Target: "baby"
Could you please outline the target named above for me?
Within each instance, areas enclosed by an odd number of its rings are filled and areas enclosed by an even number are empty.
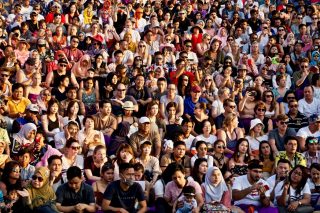
[[[19,199],[17,191],[15,189],[11,189],[13,190],[8,191],[8,193],[6,197],[5,198],[5,207],[3,207],[7,210],[4,212],[12,212],[11,207],[12,209],[13,204],[18,200],[18,197]]]
[[[180,208],[175,212],[178,213],[191,213],[194,208],[197,208],[197,202],[195,198],[195,188],[192,186],[185,186],[182,191],[183,195],[178,199],[178,203],[179,201],[183,201],[184,206]]]

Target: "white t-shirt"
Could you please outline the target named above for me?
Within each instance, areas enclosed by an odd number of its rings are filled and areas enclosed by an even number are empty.
[[[158,197],[163,197],[164,195],[164,191],[165,187],[161,179],[160,179],[156,181],[154,185],[155,196]]]
[[[132,42],[138,43],[141,39],[141,37],[139,33],[140,32],[135,31],[137,30],[133,30],[130,32],[132,36]],[[120,38],[123,39],[126,32],[127,31],[122,31],[120,34]]]
[[[188,138],[186,138],[183,140],[186,144],[187,149],[189,149],[190,150],[192,146],[192,143],[195,138],[194,136],[190,134]]]
[[[253,190],[252,192],[242,199],[234,202],[235,205],[238,205],[243,204],[248,205],[261,206],[260,197],[260,196],[257,190]],[[243,175],[235,178],[232,188],[232,190],[239,190],[241,191],[247,188],[252,186],[248,180],[247,175]],[[261,179],[256,183],[261,183],[265,186],[266,184],[269,188],[269,190],[265,192],[266,197],[270,197],[270,188],[268,184],[265,180]]]
[[[294,189],[290,186],[289,190],[290,202],[300,200],[302,199],[304,194],[310,194],[311,196],[311,190],[310,192],[309,184],[306,183],[304,187],[298,195],[296,194],[296,190]],[[283,191],[283,187],[284,181],[280,181],[282,182],[278,183],[275,189],[275,198],[276,198],[281,196]],[[287,205],[289,202],[289,197],[287,197]]]
[[[315,133],[311,133],[310,128],[309,130],[309,126],[305,126],[307,127],[304,127],[300,129],[299,130],[296,135],[297,136],[302,138],[313,137],[319,138],[320,136],[320,131],[316,131]]]
[[[203,158],[207,159],[208,167],[209,168],[213,166],[213,157],[209,155],[207,155]],[[193,169],[194,165],[194,164],[196,160],[197,159],[199,158],[197,154],[195,155],[191,158],[191,166]]]
[[[304,98],[298,101],[298,111],[308,117],[309,117],[313,114],[319,114],[320,112],[320,100],[316,98],[313,98],[313,100],[310,104],[306,102]]]
[[[193,145],[191,146],[195,146],[198,141],[205,141],[207,143],[213,144],[217,139],[218,138],[214,135],[210,134],[211,135],[207,138],[204,137],[202,133],[201,135],[196,136],[193,142]]]
[[[261,141],[268,141],[268,136],[266,135],[264,135],[257,138],[254,138],[250,136],[248,136],[244,137],[248,140],[251,151],[259,150],[259,146]]]
[[[212,107],[213,108],[217,110],[217,116],[218,116],[225,112],[225,110],[223,106],[223,103],[218,99],[214,101],[213,100]]]

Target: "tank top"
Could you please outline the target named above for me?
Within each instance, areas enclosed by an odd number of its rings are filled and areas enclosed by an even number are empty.
[[[57,70],[53,70],[53,74],[52,85],[54,87],[58,87],[60,83],[60,77],[63,76],[59,74]],[[65,75],[69,77],[70,80],[71,78],[71,73],[70,71],[66,71],[66,74]]]
[[[59,118],[56,119],[56,121],[51,121],[48,117],[48,130],[51,131],[55,129],[59,128]]]

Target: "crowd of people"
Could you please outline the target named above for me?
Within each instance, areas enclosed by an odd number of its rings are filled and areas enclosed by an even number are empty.
[[[141,0],[1,0],[0,5],[0,212],[48,213],[61,212],[118,212],[123,213],[148,212],[201,213],[222,212],[246,213],[283,212],[308,213],[320,211],[320,20],[320,1],[316,0],[155,0],[151,1]]]

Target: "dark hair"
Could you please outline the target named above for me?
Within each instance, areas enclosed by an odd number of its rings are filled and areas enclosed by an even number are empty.
[[[288,164],[291,169],[292,167],[291,163],[288,159],[282,158],[281,157],[277,163],[277,167],[280,163]]]
[[[192,119],[190,118],[185,117],[182,122],[181,125],[182,126],[186,123],[192,123],[192,127],[194,124],[194,123]]]
[[[80,144],[79,141],[71,137],[66,141],[65,147],[70,148],[72,143],[74,143],[75,142]]]
[[[101,168],[101,174],[105,173],[106,171],[110,169],[114,170],[114,165],[110,162],[106,162],[106,164],[105,162]]]
[[[67,179],[70,180],[76,177],[80,178],[81,180],[82,176],[82,172],[80,168],[76,166],[72,166],[68,168],[67,173]]]
[[[296,98],[296,95],[294,91],[292,90],[287,90],[282,100],[284,101],[282,102],[288,103],[287,100],[287,96],[290,94],[294,94]]]
[[[179,171],[183,173],[184,175],[185,173],[185,169],[183,165],[181,164],[176,164],[175,168],[173,170],[172,176],[175,172]],[[172,180],[172,177],[171,178]]]
[[[21,156],[25,154],[29,154],[30,158],[31,156],[31,151],[25,148],[24,149],[20,149],[18,152],[18,156]]]
[[[134,170],[137,171],[142,171],[143,174],[145,170],[143,165],[142,164],[138,162],[139,163],[135,163],[133,166]]]
[[[109,104],[108,103],[111,105],[112,105],[111,101],[106,99],[102,99],[99,103],[99,108],[103,108],[104,103],[105,104]]]
[[[285,146],[290,140],[295,140],[298,144],[298,141],[296,137],[294,136],[287,136],[284,141]]]
[[[130,163],[121,163],[119,166],[119,173],[121,173],[121,174],[128,169],[133,168],[134,170],[134,165]]]
[[[272,162],[273,161],[275,160],[274,155],[273,153],[270,145],[269,142],[264,140],[265,141],[261,141],[259,145],[259,159],[262,163],[264,160],[263,155],[261,149],[263,144],[268,144],[270,148],[270,151],[269,158]]]
[[[191,175],[194,180],[195,181],[199,183],[201,185],[204,181],[205,176],[202,177],[202,179],[200,179],[199,174],[199,167],[202,162],[207,162],[207,159],[205,158],[199,158],[195,160],[193,169],[192,170]]]
[[[305,187],[305,184],[307,184],[308,174],[308,169],[305,167],[301,165],[296,165],[289,173],[289,181],[291,184],[291,177],[293,172],[299,168],[302,170],[302,176],[301,180],[298,184],[296,188],[296,195],[299,195],[304,187]]]
[[[57,104],[58,105],[58,109],[59,109],[59,104],[60,104],[58,100],[56,99],[51,99],[48,103],[47,111],[47,115],[48,115],[52,112],[50,112],[50,108],[55,104]]]
[[[178,147],[180,145],[186,146],[186,143],[183,141],[178,141],[174,142],[174,148]]]
[[[53,161],[58,159],[59,160],[60,160],[62,164],[62,156],[57,155],[53,155],[49,157],[47,161],[49,166]]]
[[[200,145],[205,144],[207,147],[207,143],[204,141],[200,141],[202,140],[196,142],[196,146],[195,146],[197,150],[200,146]]]
[[[174,107],[177,111],[177,104],[174,102],[169,102],[166,107],[166,111],[168,112],[171,107]]]
[[[71,108],[76,104],[78,104],[79,108],[79,110],[78,115],[80,111],[80,104],[77,100],[73,100],[71,101],[70,101],[67,107],[67,112],[67,116],[70,116],[68,113],[70,113]]]
[[[87,119],[92,119],[94,122],[94,117],[90,115],[86,116],[85,116],[83,120],[83,125],[85,125]]]
[[[318,163],[312,163],[310,167],[310,172],[312,168],[316,169],[316,170],[320,171],[320,164]]]
[[[24,90],[24,85],[20,83],[16,83],[12,85],[12,92],[14,92],[16,90],[20,88],[23,88]]]
[[[9,178],[10,174],[15,167],[19,167],[19,163],[16,161],[9,161],[9,162],[5,164],[5,166],[3,170],[3,173],[1,177],[1,181],[6,185],[8,192],[11,189],[22,189],[21,184],[21,176],[14,185],[9,182]]]
[[[232,158],[236,161],[234,162],[238,162],[239,158],[238,152],[239,154],[239,148],[240,144],[244,141],[246,141],[248,145],[247,153],[245,155],[244,159],[244,163],[247,163],[250,159],[249,147],[249,143],[247,139],[245,138],[241,138],[237,140],[237,142],[234,153],[232,156]]]

